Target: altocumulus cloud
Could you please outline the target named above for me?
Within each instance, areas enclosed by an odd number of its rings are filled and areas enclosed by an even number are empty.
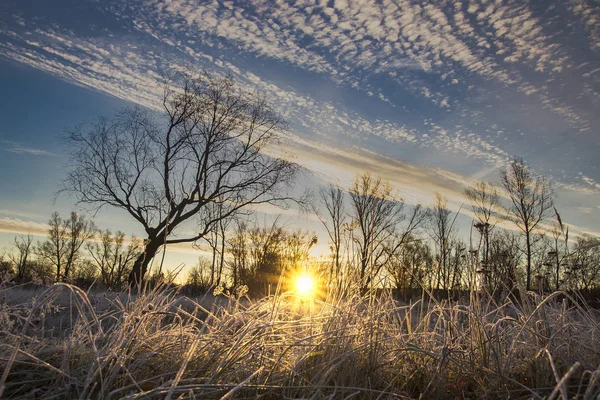
[[[245,85],[277,99],[277,106],[293,125],[286,141],[287,151],[302,155],[300,162],[319,171],[324,179],[333,179],[327,168],[342,171],[351,167],[356,160],[390,177],[405,176],[399,186],[423,200],[428,196],[416,194],[437,188],[458,201],[461,182],[470,183],[471,177],[490,178],[480,173],[503,165],[512,154],[520,154],[552,179],[560,190],[574,190],[584,197],[597,192],[600,175],[596,159],[599,142],[592,129],[600,122],[600,64],[596,52],[600,44],[597,9],[590,0],[526,3],[517,0],[437,2],[387,1],[240,1],[134,0],[124,3],[110,0],[96,5],[102,12],[89,30],[68,23],[72,15],[36,15],[35,9],[6,8],[2,11],[1,56],[54,74],[62,79],[153,108],[162,94],[163,73],[188,65],[231,74]],[[329,151],[337,155],[328,160],[322,153]],[[565,142],[565,134],[575,139]]]

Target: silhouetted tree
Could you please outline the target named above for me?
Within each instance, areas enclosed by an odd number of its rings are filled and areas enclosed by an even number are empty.
[[[568,267],[564,274],[566,280],[570,288],[578,290],[586,290],[600,287],[600,238],[587,235],[585,235],[578,238],[568,258]]]
[[[343,228],[346,218],[344,207],[344,191],[338,186],[331,184],[326,187],[322,187],[319,192],[320,200],[321,205],[325,208],[327,215],[324,219],[316,209],[315,213],[327,231],[331,245],[332,259],[328,273],[327,283],[331,285],[335,279],[336,281],[341,268],[342,242],[343,238]]]
[[[393,237],[398,222],[402,220],[403,216],[402,212],[404,203],[401,199],[394,197],[391,186],[378,178],[373,178],[370,174],[366,173],[357,178],[350,190],[351,206],[351,216],[357,232],[353,237],[354,243],[356,244],[359,258],[358,275],[359,284],[362,289],[367,288],[377,276],[385,264],[384,260],[389,256],[389,242]]]
[[[428,233],[438,250],[437,261],[437,267],[435,277],[435,289],[449,289],[451,278],[451,266],[448,262],[449,256],[456,230],[450,217],[451,212],[447,206],[447,200],[439,193],[435,193],[436,198],[435,203],[430,209],[428,213],[429,217],[428,224]]]
[[[249,243],[247,223],[236,219],[235,228],[231,238],[228,241],[228,250],[231,256],[229,264],[230,264],[232,282],[234,287],[245,283],[245,279],[249,274]]]
[[[2,282],[6,280],[10,281],[12,279],[14,271],[13,268],[13,264],[7,256],[5,252],[0,253],[0,282]]]
[[[29,274],[29,270],[31,262],[31,258],[34,248],[33,238],[31,234],[25,235],[17,235],[14,239],[14,245],[16,252],[9,255],[9,257],[15,266],[16,274],[15,279],[16,277],[17,282],[22,282],[30,278]]]
[[[274,293],[279,279],[281,277],[285,263],[283,255],[283,249],[286,237],[286,233],[284,229],[277,224],[276,219],[271,226],[265,227],[255,227],[248,232],[249,244],[249,267],[242,283],[247,285],[253,293],[260,292],[263,294]]]
[[[434,262],[430,247],[423,240],[407,240],[406,244],[402,246],[396,257],[390,260],[387,265],[388,270],[396,288],[400,290],[405,289],[419,288],[421,285],[425,285],[434,269]]]
[[[92,221],[86,218],[83,214],[79,214],[72,212],[69,219],[63,220],[60,216],[58,212],[54,212],[49,221],[48,239],[44,242],[38,244],[37,248],[37,252],[40,257],[54,266],[56,273],[55,280],[69,279],[72,270],[80,255],[80,250],[85,241],[93,237],[95,231],[95,227]]]
[[[210,231],[202,238],[210,247],[212,255],[211,262],[209,286],[219,286],[223,278],[224,267],[225,265],[226,241],[226,233],[228,227],[234,219],[234,215],[224,216],[223,214],[226,210],[222,203],[212,203],[208,208],[208,212],[211,218],[217,221],[212,227]]]
[[[163,117],[139,108],[125,109],[112,120],[101,119],[89,129],[81,127],[71,130],[68,137],[72,150],[72,169],[62,189],[75,193],[79,202],[102,206],[108,205],[124,209],[146,232],[145,249],[135,262],[129,278],[130,283],[140,283],[145,276],[149,262],[162,246],[178,243],[195,242],[208,234],[219,221],[232,215],[251,204],[264,203],[280,203],[291,197],[280,190],[295,177],[298,167],[292,162],[265,155],[264,151],[269,145],[277,144],[280,130],[287,125],[263,97],[242,91],[230,77],[220,78],[204,73],[194,79],[185,73],[166,87],[162,103]],[[199,224],[196,234],[184,234],[177,228],[195,216]],[[218,216],[211,215],[209,205],[219,203],[223,209]]]
[[[230,263],[234,287],[247,286],[252,294],[261,294],[274,293],[278,287],[287,288],[288,280],[282,278],[289,278],[296,272],[303,270],[308,266],[309,250],[317,241],[317,237],[305,231],[288,232],[278,224],[278,219],[275,219],[269,226],[256,226],[249,228],[246,223],[238,222],[234,235],[228,242],[228,250],[230,254]]]
[[[483,254],[482,261],[485,269],[489,268],[488,264],[489,252],[489,235],[501,218],[500,214],[501,208],[500,196],[497,187],[487,182],[477,182],[472,186],[465,189],[465,194],[470,204],[477,221],[474,225],[483,240]]]
[[[98,231],[97,240],[87,242],[86,247],[91,258],[91,264],[99,271],[103,284],[108,287],[118,287],[124,282],[131,270],[134,261],[139,256],[141,243],[135,236],[131,236],[126,244],[125,232],[117,231],[114,235],[110,230]]]
[[[197,295],[210,289],[212,285],[210,281],[210,274],[211,262],[208,258],[204,257],[199,257],[196,265],[189,269],[188,274],[186,280],[186,285],[188,286],[188,290],[194,295]]]
[[[88,288],[92,286],[97,280],[99,276],[97,268],[91,260],[87,258],[84,258],[79,261],[76,266],[72,273],[71,279],[76,285],[82,288]]]
[[[485,273],[485,280],[487,288],[492,295],[499,301],[503,296],[508,295],[513,291],[517,282],[517,276],[518,268],[522,259],[522,248],[518,234],[508,231],[500,230],[491,234],[489,238],[489,246],[488,267],[486,271],[480,271]]]
[[[553,239],[545,232],[534,232],[531,236],[531,254],[532,276],[535,280],[532,279],[532,286],[535,282],[535,288],[541,292],[551,291],[553,287],[554,265],[552,252],[553,248]]]
[[[385,265],[392,258],[402,249],[402,247],[411,242],[421,240],[418,236],[418,231],[427,221],[429,217],[429,209],[423,208],[421,204],[418,204],[412,207],[410,214],[400,213],[397,219],[397,223],[395,227],[394,235],[392,235],[385,247],[387,256],[384,260]]]
[[[506,210],[512,218],[512,220],[525,235],[526,247],[526,289],[531,291],[532,251],[532,233],[542,221],[549,217],[553,207],[553,193],[550,184],[543,176],[534,174],[521,158],[513,158],[508,165],[501,169],[501,182],[508,195],[510,203]]]

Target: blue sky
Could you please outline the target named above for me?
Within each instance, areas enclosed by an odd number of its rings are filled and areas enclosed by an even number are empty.
[[[31,1],[4,0],[0,6],[0,150],[0,242],[16,231],[39,229],[55,208],[65,213],[74,207],[72,198],[52,199],[69,163],[60,137],[64,128],[112,113],[129,102],[157,108],[162,74],[182,66],[231,74],[247,88],[258,90],[270,97],[292,125],[283,148],[315,174],[305,181],[311,186],[328,180],[348,185],[358,173],[367,170],[390,181],[408,202],[430,204],[436,191],[445,195],[455,211],[463,202],[463,187],[477,180],[498,181],[498,168],[512,156],[522,156],[534,170],[547,176],[554,184],[559,212],[574,232],[600,232],[600,132],[600,5],[595,1],[392,1],[207,1],[175,0],[85,1],[81,0]],[[135,225],[124,225],[120,213],[102,212],[99,226],[136,232]]]

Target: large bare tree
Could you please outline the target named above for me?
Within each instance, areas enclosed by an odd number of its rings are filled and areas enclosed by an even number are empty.
[[[526,248],[526,289],[531,290],[532,233],[539,225],[543,221],[551,215],[553,210],[553,192],[549,183],[543,176],[535,174],[521,158],[513,158],[500,172],[502,185],[506,191],[510,202],[506,210],[516,225],[525,234]]]
[[[229,77],[222,78],[203,73],[196,77],[183,74],[166,86],[162,103],[162,115],[138,108],[125,109],[112,120],[101,119],[89,129],[80,127],[69,132],[68,139],[72,147],[72,169],[65,182],[65,190],[75,193],[79,201],[98,207],[109,205],[125,210],[146,232],[144,251],[136,260],[129,278],[130,283],[140,283],[145,275],[150,261],[161,247],[171,244],[197,241],[207,235],[222,218],[227,218],[249,205],[259,203],[278,203],[289,198],[281,189],[295,178],[298,167],[292,162],[264,154],[267,147],[278,143],[279,134],[286,124],[262,96],[244,91]],[[181,225],[196,218],[198,225],[195,233],[182,234]],[[210,212],[210,205],[216,203],[222,207],[222,211],[216,215]]]

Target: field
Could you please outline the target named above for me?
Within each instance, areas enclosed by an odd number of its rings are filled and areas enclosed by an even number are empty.
[[[57,284],[46,288],[5,287],[0,289],[0,365],[2,398],[80,398],[127,399],[223,398],[308,399],[501,398],[596,399],[600,394],[600,313],[577,300],[559,292],[544,298],[530,294],[522,305],[498,304],[473,292],[462,304],[423,298],[403,305],[387,294],[349,295],[321,300],[304,299],[287,292],[255,301],[224,292],[192,300],[164,288],[133,296],[123,293],[87,293],[69,284]]]

